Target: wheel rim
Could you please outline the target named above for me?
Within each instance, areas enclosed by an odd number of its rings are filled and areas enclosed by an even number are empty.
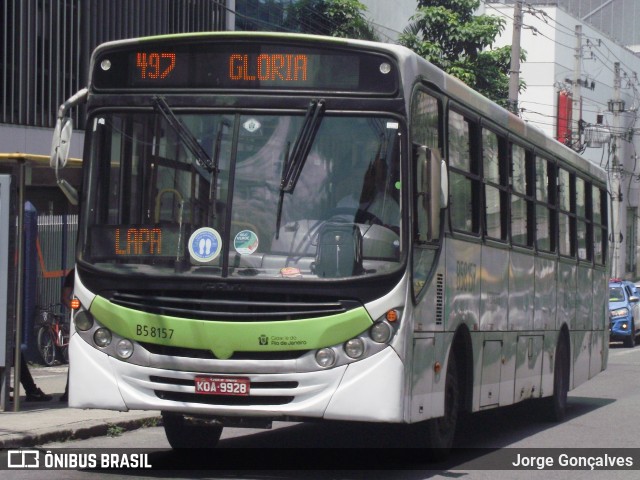
[[[39,341],[39,348],[43,361],[49,366],[53,364],[55,360],[55,345],[52,336],[51,332],[47,330],[41,330],[41,331],[38,337]]]

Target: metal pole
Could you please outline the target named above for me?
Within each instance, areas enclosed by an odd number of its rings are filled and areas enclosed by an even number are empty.
[[[573,100],[572,105],[573,109],[572,116],[572,143],[571,147],[575,150],[580,150],[580,139],[581,101],[581,71],[582,49],[582,25],[575,25],[576,43],[574,58],[574,63]]]
[[[621,277],[621,273],[624,273],[621,262],[621,256],[620,252],[622,240],[621,225],[621,212],[622,202],[620,188],[620,170],[618,149],[619,147],[619,131],[621,102],[620,101],[620,87],[621,83],[620,74],[620,62],[614,62],[614,99],[611,106],[613,117],[612,150],[612,183],[611,187],[612,193],[613,251],[613,266],[612,276],[615,278]]]
[[[18,184],[19,188],[18,201],[17,252],[17,274],[16,297],[16,312],[14,366],[14,412],[20,411],[20,394],[21,358],[21,347],[23,316],[23,299],[24,277],[24,213],[25,165],[24,161],[20,161],[19,168],[19,179]]]
[[[511,52],[511,60],[509,74],[509,97],[508,101],[509,105],[509,110],[516,115],[518,114],[519,73],[520,69],[521,31],[523,22],[522,5],[522,0],[518,0],[515,4],[514,11],[514,19]]]

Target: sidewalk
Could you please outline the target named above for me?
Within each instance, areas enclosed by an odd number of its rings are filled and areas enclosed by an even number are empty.
[[[24,391],[19,404],[20,411],[14,413],[12,403],[8,406],[6,412],[0,412],[0,448],[31,447],[53,442],[107,435],[111,431],[131,430],[156,424],[160,419],[160,412],[138,411],[122,412],[106,410],[88,410],[69,408],[66,403],[58,401],[65,389],[67,374],[67,365],[50,367],[29,367],[36,383],[44,392],[53,396],[53,400],[46,402],[25,402]]]

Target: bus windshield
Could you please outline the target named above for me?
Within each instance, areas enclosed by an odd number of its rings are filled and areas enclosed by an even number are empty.
[[[158,275],[192,275],[313,279],[369,276],[389,273],[399,268],[402,260],[400,201],[400,122],[392,117],[328,115],[315,119],[312,129],[305,115],[251,113],[178,113],[163,111],[102,113],[91,120],[91,168],[87,198],[87,225],[80,259],[106,271]],[[285,176],[298,167],[297,180],[286,189]],[[300,155],[291,154],[302,141],[309,147]]]

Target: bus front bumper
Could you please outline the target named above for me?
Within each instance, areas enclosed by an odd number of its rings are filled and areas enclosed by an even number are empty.
[[[213,416],[266,417],[274,419],[292,417],[339,420],[390,422],[403,422],[404,404],[403,363],[392,348],[387,348],[376,354],[357,362],[330,369],[301,373],[288,373],[227,375],[160,369],[131,364],[115,359],[92,347],[77,335],[73,335],[70,344],[69,406],[76,408],[93,408],[125,411],[130,410],[160,410]],[[250,396],[220,396],[195,393],[195,376],[247,377],[251,383]]]

